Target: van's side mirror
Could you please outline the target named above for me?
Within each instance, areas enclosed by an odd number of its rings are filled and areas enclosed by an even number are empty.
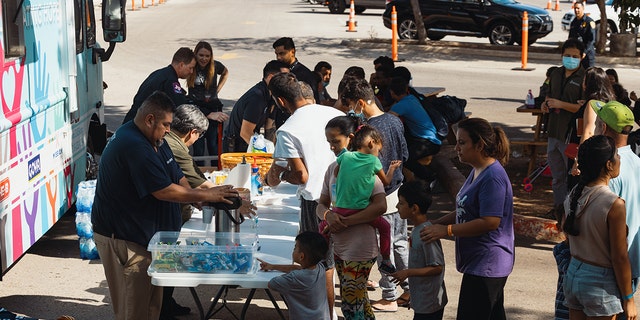
[[[107,42],[124,42],[126,38],[126,25],[125,12],[126,0],[102,0],[102,24],[104,40]]]

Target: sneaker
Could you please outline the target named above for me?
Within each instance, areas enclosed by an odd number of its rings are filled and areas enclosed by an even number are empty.
[[[379,271],[386,274],[391,274],[396,272],[396,268],[395,267],[391,262],[390,260],[383,260],[378,268]]]

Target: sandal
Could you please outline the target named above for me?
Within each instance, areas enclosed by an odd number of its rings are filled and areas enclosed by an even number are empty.
[[[399,307],[410,307],[410,294],[406,292],[396,299],[396,301]]]
[[[379,283],[375,281],[371,280],[367,280],[366,286],[368,291],[375,291],[376,288],[379,288]]]

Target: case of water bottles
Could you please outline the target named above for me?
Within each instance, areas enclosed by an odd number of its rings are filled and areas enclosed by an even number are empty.
[[[93,260],[99,258],[99,256],[93,237],[91,218],[91,211],[95,195],[96,179],[79,182],[76,194],[76,229],[79,240],[80,258],[85,259]]]
[[[152,261],[149,271],[163,273],[201,273],[226,275],[231,274],[243,274],[252,275],[256,273],[258,266],[255,259],[258,239],[256,233],[228,233],[220,232],[212,233],[159,231],[155,234],[149,243],[148,248],[152,255]]]

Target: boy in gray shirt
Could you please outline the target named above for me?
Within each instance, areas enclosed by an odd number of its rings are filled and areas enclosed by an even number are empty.
[[[268,284],[269,289],[280,292],[286,300],[289,310],[289,319],[316,319],[327,320],[332,319],[328,304],[326,286],[325,267],[321,262],[326,256],[328,245],[324,237],[317,232],[306,231],[296,235],[294,248],[292,254],[293,261],[298,264],[286,265],[273,265],[259,259],[261,270],[266,271],[274,270],[286,273],[270,280]]]
[[[442,320],[444,308],[448,301],[444,281],[444,256],[440,240],[430,243],[423,242],[420,238],[420,231],[426,226],[432,224],[428,221],[426,213],[432,202],[428,186],[424,181],[416,180],[405,183],[399,188],[397,208],[401,218],[410,220],[415,226],[411,234],[409,256],[409,268],[392,274],[396,283],[400,283],[408,278],[411,296],[411,306],[414,310],[414,320]]]

